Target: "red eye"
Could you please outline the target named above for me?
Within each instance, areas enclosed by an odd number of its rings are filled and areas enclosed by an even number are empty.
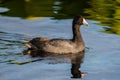
[[[83,20],[84,19],[80,17],[77,21],[77,23],[78,23],[82,24]]]

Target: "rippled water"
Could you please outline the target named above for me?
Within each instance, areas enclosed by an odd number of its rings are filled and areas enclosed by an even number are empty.
[[[24,50],[26,50],[26,48],[22,43],[31,39],[38,36],[43,36],[51,38],[71,38],[72,34],[71,33],[71,25],[72,19],[62,20],[52,20],[48,18],[40,19],[32,21],[28,20],[18,19],[20,18],[5,17],[1,17],[0,20],[1,21],[0,28],[1,32],[0,33],[0,67],[1,69],[0,74],[0,78],[3,80],[16,80],[20,79],[25,80],[27,79],[32,80],[36,80],[41,79],[48,80],[55,79],[59,80],[63,79],[68,80],[73,79],[71,71],[72,67],[79,72],[80,71],[85,75],[83,79],[84,80],[112,80],[119,80],[120,76],[119,78],[120,70],[119,72],[120,65],[119,61],[120,53],[119,45],[120,37],[116,35],[111,34],[107,34],[99,32],[97,31],[103,30],[103,28],[98,26],[95,21],[87,20],[90,25],[89,27],[85,27],[85,26],[81,27],[82,34],[85,42],[86,44],[86,50],[85,55],[83,61],[80,56],[78,58],[73,55],[56,55],[37,57],[32,57],[29,55],[24,55]],[[77,61],[75,60],[81,60],[76,62],[75,63],[74,65],[72,61]],[[6,21],[8,21],[7,25]],[[83,62],[81,65],[81,61]]]
[[[119,12],[117,12],[119,5],[117,4],[112,4],[112,1],[106,2],[101,2],[104,0],[96,0],[104,4],[98,6],[99,9],[97,10],[94,8],[96,7],[91,4],[98,4],[91,0],[89,2],[85,2],[86,6],[83,5],[79,6],[81,11],[86,11],[84,12],[79,12],[77,6],[79,1],[75,2],[72,4],[68,1],[61,1],[63,0],[57,1],[50,1],[49,4],[48,3],[30,0],[19,0],[19,4],[15,5],[18,0],[14,0],[8,1],[0,0],[0,5],[2,5],[2,7],[0,7],[0,14],[1,12],[0,21],[0,75],[0,80],[54,80],[76,80],[76,77],[81,77],[81,74],[85,76],[80,80],[119,80],[120,78],[120,61],[120,43],[119,45],[120,40],[120,36],[116,35],[115,34],[120,34],[119,33],[119,26],[115,25],[119,23]],[[42,37],[57,38],[70,39],[72,36],[71,24],[72,22],[72,15],[78,13],[84,15],[87,19],[88,22],[90,26],[89,27],[83,26],[82,25],[81,30],[86,47],[86,48],[85,52],[78,54],[74,55],[68,54],[70,55],[46,55],[42,54],[41,56],[37,57],[26,55],[25,51],[27,48],[22,43],[31,40],[32,38],[41,36]],[[106,15],[101,16],[99,13],[99,10],[103,10],[103,11]],[[110,17],[110,12],[113,12],[111,11],[116,11],[116,13],[114,13],[114,17]],[[109,33],[116,33],[114,34],[110,34],[103,33],[107,28]],[[107,8],[113,6],[111,5],[115,5],[116,8]],[[71,12],[72,11],[67,8],[73,9],[74,8],[75,10]],[[22,5],[24,4],[22,3],[26,3],[26,7]],[[65,6],[65,5],[69,3],[70,3],[69,5]],[[80,3],[82,5],[84,1]],[[105,3],[109,3],[106,6]],[[90,9],[87,7],[91,6]],[[115,22],[117,23],[112,23],[110,22]],[[31,5],[33,5],[32,9]],[[48,5],[48,6],[44,6],[44,5]],[[50,7],[49,9],[46,7]],[[32,53],[36,53],[38,52],[34,52]],[[11,4],[13,5],[8,5]],[[7,8],[2,8],[5,7]],[[96,20],[98,21],[93,21]]]

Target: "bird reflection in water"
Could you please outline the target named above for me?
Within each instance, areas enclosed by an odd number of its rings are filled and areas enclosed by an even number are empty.
[[[83,63],[84,53],[86,51],[79,52],[81,53],[71,54],[60,54],[62,55],[58,54],[47,53],[43,52],[34,50],[27,50],[22,53],[27,54],[28,54],[32,56],[33,57],[44,57],[44,58],[49,56],[50,57],[55,58],[53,59],[57,59],[57,60],[54,60],[57,61],[58,60],[59,62],[58,58],[59,59],[64,61],[59,61],[65,63],[64,62],[66,61],[64,60],[70,59],[71,65],[71,71],[72,77],[70,78],[83,78],[85,75],[85,73],[81,72],[80,68],[82,63]]]
[[[83,78],[85,74],[79,70],[81,66],[81,63],[83,63],[84,53],[84,51],[83,51],[79,53],[77,53],[72,55],[71,64],[72,64],[71,67],[72,65],[71,70],[71,74],[73,75],[72,78]]]

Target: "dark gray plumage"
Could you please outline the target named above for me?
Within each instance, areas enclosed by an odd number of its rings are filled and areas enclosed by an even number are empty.
[[[88,25],[88,24],[82,16],[76,16],[73,20],[73,24],[72,22],[73,26],[72,25],[73,33],[73,38],[69,40],[70,39],[53,39],[43,38],[41,37],[35,38],[30,41],[25,43],[26,46],[30,49],[42,51],[52,53],[60,54],[73,53],[77,53],[83,51],[85,48],[84,42],[81,35],[80,30],[80,26],[83,25]]]

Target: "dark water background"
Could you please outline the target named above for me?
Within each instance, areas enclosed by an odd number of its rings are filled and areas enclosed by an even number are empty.
[[[38,0],[0,0],[0,80],[56,80],[68,80],[75,79],[70,77],[78,75],[82,72],[86,75],[80,80],[119,80],[120,78],[120,42],[120,10],[120,1],[118,0],[112,1],[114,0],[75,0],[77,1],[69,0],[42,0],[44,1]],[[83,55],[56,55],[37,57],[32,57],[29,55],[24,55],[24,50],[26,50],[26,48],[22,43],[31,39],[35,37],[39,37],[60,38],[70,39],[72,36],[72,32],[71,27],[72,19],[75,15],[79,15],[79,14],[83,15],[87,20],[90,26],[88,27],[82,26],[81,29],[85,44],[86,44],[86,49],[85,53],[80,53]],[[77,74],[73,74],[75,69],[76,73]]]

